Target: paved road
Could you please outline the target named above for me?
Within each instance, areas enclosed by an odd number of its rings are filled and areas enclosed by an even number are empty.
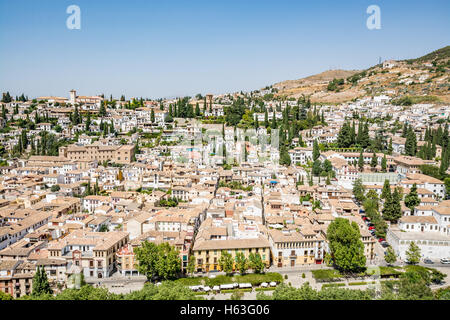
[[[300,287],[308,281],[313,289],[320,290],[323,284],[316,282],[312,274],[311,270],[328,269],[332,269],[323,264],[321,265],[308,265],[282,268],[272,267],[267,270],[269,272],[278,272],[283,276],[284,282],[290,284],[295,287]],[[111,292],[118,294],[123,293],[128,293],[132,291],[136,291],[142,289],[146,280],[146,276],[140,276],[124,277],[119,274],[114,274],[112,277],[100,279],[94,278],[86,278],[86,282],[97,286],[101,286],[107,288]],[[442,287],[450,286],[450,265],[438,263],[432,264],[424,264],[422,263],[418,265],[434,268],[447,275],[443,284],[439,285],[434,285],[430,288],[435,289]],[[213,297],[218,300],[226,300],[230,298],[231,294],[208,294],[205,298],[210,299]],[[251,300],[256,299],[256,291],[246,292],[243,298],[245,300]],[[375,266],[386,265],[383,259],[379,264],[371,264],[371,266]],[[358,281],[362,280],[351,279],[343,281],[346,283]],[[404,266],[405,262],[400,261],[395,264],[397,266]],[[353,288],[364,289],[368,286],[351,286]],[[215,275],[224,274],[218,271]],[[286,275],[288,279],[284,279]],[[304,278],[301,276],[305,274]]]

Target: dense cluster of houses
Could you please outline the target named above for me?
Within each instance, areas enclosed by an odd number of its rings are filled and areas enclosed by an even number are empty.
[[[18,297],[31,293],[33,275],[39,265],[44,267],[53,286],[67,287],[72,276],[82,273],[86,279],[106,278],[117,272],[124,276],[139,275],[134,249],[146,241],[157,243],[168,242],[179,250],[182,271],[186,272],[190,257],[194,259],[196,272],[220,271],[219,261],[222,253],[227,250],[233,257],[242,252],[248,259],[251,253],[259,253],[266,267],[287,267],[322,264],[328,250],[327,227],[338,216],[358,223],[367,261],[374,261],[377,242],[367,229],[351,191],[354,181],[361,179],[368,190],[373,189],[380,194],[384,181],[388,179],[393,187],[398,185],[407,190],[416,184],[421,203],[412,212],[403,205],[404,215],[397,225],[389,228],[387,240],[402,259],[410,241],[420,244],[423,257],[436,258],[448,256],[450,245],[450,205],[446,199],[444,182],[421,173],[420,165],[437,163],[403,155],[405,140],[391,134],[393,153],[387,157],[387,173],[371,168],[372,153],[363,154],[364,168],[359,171],[356,164],[361,154],[344,150],[321,151],[320,161],[329,160],[335,175],[330,184],[320,180],[308,185],[309,168],[313,158],[313,142],[334,143],[344,120],[357,110],[371,117],[393,115],[396,120],[411,122],[419,137],[424,132],[430,118],[448,118],[449,108],[413,106],[409,114],[394,106],[386,108],[386,99],[359,100],[351,105],[325,106],[323,110],[328,124],[299,132],[307,146],[297,146],[290,150],[291,166],[278,165],[278,149],[266,148],[266,157],[261,157],[264,146],[243,142],[240,148],[246,148],[246,157],[228,167],[222,165],[227,160],[217,151],[223,143],[231,151],[234,144],[234,128],[220,125],[208,124],[202,125],[182,118],[167,123],[171,99],[163,102],[145,101],[145,106],[134,109],[108,108],[105,118],[92,118],[91,131],[99,130],[100,121],[111,123],[118,135],[108,134],[102,137],[80,134],[74,143],[60,147],[58,156],[31,155],[9,160],[0,170],[0,290]],[[81,112],[97,113],[104,98],[79,96],[72,90],[69,98],[41,97],[33,113],[26,113],[31,103],[15,101],[7,104],[8,114],[16,119],[34,119],[34,112],[56,119],[61,130],[55,130],[55,124],[40,122],[28,135],[37,135],[43,131],[72,139],[85,125],[72,126],[70,119],[74,104],[79,104]],[[210,97],[209,106],[198,100],[206,116],[224,116],[224,106],[231,102],[228,95]],[[206,131],[219,133],[213,143],[173,144],[181,137],[194,138]],[[138,154],[135,146],[142,134],[160,132],[160,145],[141,146]],[[19,131],[0,133],[0,139],[7,150],[11,150],[21,135]],[[377,154],[377,169],[381,168],[384,154]],[[375,124],[369,128],[371,137],[380,128]],[[263,122],[264,114],[254,113]],[[117,106],[124,106],[126,101],[117,101]],[[175,207],[166,204],[176,201]],[[281,118],[281,112],[274,115]]]

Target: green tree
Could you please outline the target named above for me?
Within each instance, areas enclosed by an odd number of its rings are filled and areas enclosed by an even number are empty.
[[[327,238],[329,242],[330,253],[334,264],[338,269],[344,272],[359,272],[365,268],[366,260],[364,253],[364,245],[362,241],[358,225],[354,222],[350,223],[348,219],[341,218],[337,218],[328,226],[327,233]]]
[[[417,140],[416,135],[412,129],[413,128],[410,128],[407,133],[406,137],[405,148],[405,154],[411,156],[415,156],[417,151]]]
[[[265,268],[265,264],[263,262],[260,254],[259,253],[255,253],[251,252],[249,256],[249,266],[254,272],[255,273],[260,274],[258,273],[263,273]]]
[[[267,109],[265,109],[265,113],[264,124],[265,128],[268,128],[269,126],[268,113]]]
[[[392,138],[390,138],[387,150],[387,153],[390,155],[392,155],[393,149],[392,142]]]
[[[439,169],[439,173],[441,177],[445,177],[446,176],[446,172],[449,166],[449,153],[448,149],[446,149],[442,151],[442,156]]]
[[[135,249],[136,258],[138,262],[137,268],[139,272],[147,276],[149,280],[156,278],[169,279],[173,278],[181,271],[181,262],[178,250],[166,242],[157,245],[151,242],[144,241],[141,246]]]
[[[386,200],[391,197],[391,192],[390,183],[388,179],[385,179],[382,191],[381,198],[385,200]]]
[[[407,261],[409,264],[413,264],[414,265],[419,263],[420,261],[421,254],[420,249],[415,243],[416,242],[411,242],[408,249],[406,253]]]
[[[429,300],[433,299],[433,293],[428,286],[427,279],[424,278],[422,274],[416,271],[407,271],[400,276],[400,284],[398,290],[398,295],[399,299],[406,300]]]
[[[56,192],[60,190],[60,186],[58,185],[53,185],[51,188],[51,192]]]
[[[231,300],[241,300],[243,298],[244,294],[242,291],[238,290],[236,291],[235,291],[231,294],[230,299]]]
[[[197,101],[195,109],[195,114],[198,118],[201,114],[199,104]]]
[[[279,161],[280,165],[284,165],[289,166],[291,163],[291,159],[289,154],[285,146],[282,146],[280,150],[280,159]]]
[[[13,297],[9,294],[5,293],[2,291],[0,291],[0,301],[13,300]]]
[[[151,112],[151,122],[154,123],[155,123],[155,116],[154,109],[152,109]]]
[[[321,160],[315,160],[312,167],[312,173],[314,176],[318,176],[321,173],[322,169],[322,165],[320,161]]]
[[[277,128],[277,124],[276,115],[275,108],[273,111],[273,116],[271,124],[271,129],[275,129]]]
[[[387,160],[386,155],[384,155],[381,163],[382,172],[386,172],[387,170]]]
[[[192,255],[190,255],[188,259],[187,272],[192,276],[195,271],[195,257]]]
[[[450,197],[450,177],[448,177],[444,179],[445,191],[445,199],[449,199]]]
[[[228,251],[222,250],[220,259],[219,260],[219,265],[222,271],[226,272],[226,274],[231,274],[233,270],[233,260],[232,256]]]
[[[374,151],[371,161],[371,168],[374,169],[376,168],[378,162],[377,161],[377,156],[375,152]]]
[[[48,277],[43,266],[42,268],[38,266],[35,274],[33,278],[32,292],[32,296],[39,296],[47,294],[52,294],[53,292],[48,281]]]
[[[354,182],[353,187],[353,193],[357,201],[362,202],[364,201],[365,197],[365,188],[363,184],[361,179],[358,179]]]
[[[348,122],[346,121],[341,128],[338,134],[337,142],[337,146],[340,148],[348,148],[352,146],[353,145],[352,136],[352,130]]]
[[[87,117],[85,123],[85,131],[88,132],[90,131],[91,119],[90,111],[89,113],[88,111]]]
[[[313,161],[319,160],[318,159],[320,155],[320,153],[319,146],[317,140],[314,140],[313,149]]]
[[[407,195],[406,196],[404,201],[406,206],[411,210],[411,213],[413,213],[416,206],[420,204],[421,201],[420,200],[418,196],[416,183],[414,183],[411,189],[409,194]]]
[[[391,265],[396,262],[397,258],[397,257],[392,247],[388,247],[388,249],[386,251],[385,257],[384,257],[387,264],[390,265]]]
[[[106,110],[105,103],[102,101],[101,100],[100,107],[98,115],[101,117],[105,117],[106,115]]]
[[[364,168],[364,160],[363,151],[361,148],[360,154],[358,160],[358,165],[359,171],[361,171],[362,172]]]
[[[181,260],[179,255],[179,251],[168,243],[164,242],[159,245],[159,258],[156,264],[158,272],[159,277],[166,280],[174,278],[181,270]]]
[[[402,214],[401,206],[400,202],[401,198],[402,197],[398,187],[397,187],[392,194],[390,206],[391,206],[390,211],[390,219],[387,219],[394,223],[398,223],[396,222],[401,218]]]
[[[247,272],[249,265],[248,261],[243,252],[238,252],[236,255],[236,265],[241,274],[245,274]]]

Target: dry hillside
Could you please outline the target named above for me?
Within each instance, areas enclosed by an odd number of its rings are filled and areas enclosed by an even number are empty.
[[[277,95],[297,98],[303,95],[310,96],[312,102],[337,103],[348,101],[358,98],[378,94],[384,94],[394,97],[410,96],[417,102],[428,101],[446,103],[450,103],[450,46],[448,46],[416,59],[393,61],[390,65],[380,64],[365,70],[354,70],[350,71],[342,70],[331,70],[301,79],[284,81],[273,85],[278,91]]]

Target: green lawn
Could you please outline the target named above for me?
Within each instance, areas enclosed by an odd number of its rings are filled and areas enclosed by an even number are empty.
[[[316,281],[323,282],[337,281],[341,279],[343,276],[338,270],[332,269],[322,269],[318,270],[315,270],[311,271]]]

